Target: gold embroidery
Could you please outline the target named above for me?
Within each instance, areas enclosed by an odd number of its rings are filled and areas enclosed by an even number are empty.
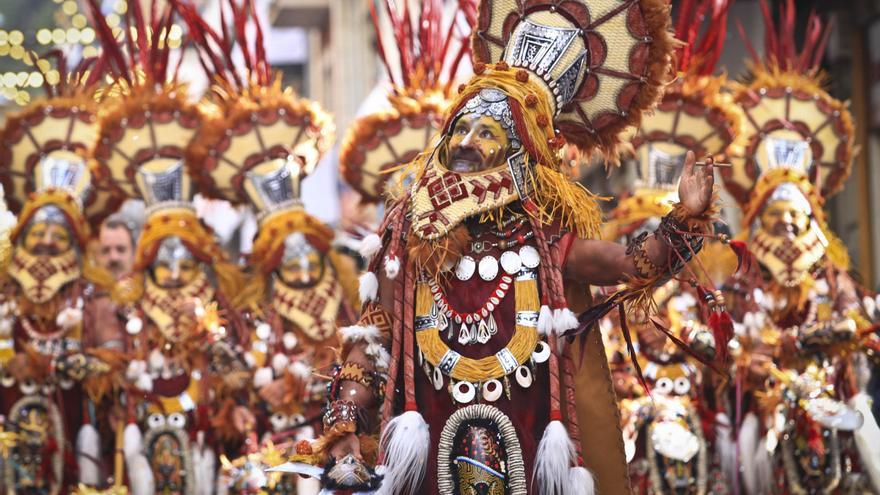
[[[9,276],[16,280],[29,301],[38,304],[46,303],[56,295],[63,287],[79,278],[81,274],[81,269],[76,251],[71,249],[64,253],[55,256],[41,255],[34,255],[20,247],[15,250],[12,261],[8,269]]]
[[[279,315],[293,323],[308,337],[317,341],[322,341],[332,337],[335,333],[337,325],[337,319],[344,295],[342,287],[335,272],[325,260],[325,267],[324,274],[320,281],[313,287],[298,289],[287,286],[278,278],[273,285],[272,304]]]

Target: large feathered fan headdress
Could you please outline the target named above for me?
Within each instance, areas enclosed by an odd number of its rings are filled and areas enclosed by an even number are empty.
[[[377,41],[377,48],[391,86],[389,97],[391,108],[364,115],[352,124],[341,145],[340,160],[341,172],[347,183],[357,190],[365,202],[381,202],[388,183],[393,181],[393,172],[427,149],[440,128],[443,116],[454,90],[453,83],[461,61],[468,54],[470,46],[467,41],[476,18],[476,7],[473,0],[459,0],[453,4],[451,15],[444,16],[444,2],[440,0],[424,0],[418,12],[414,12],[409,1],[403,3],[402,13],[393,0],[380,1],[391,27],[393,42],[390,46],[383,42],[380,13],[376,9],[373,1],[369,3]]]

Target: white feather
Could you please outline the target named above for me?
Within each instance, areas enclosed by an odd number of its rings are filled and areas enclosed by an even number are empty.
[[[128,459],[141,454],[143,448],[141,431],[137,424],[132,422],[127,424],[123,433],[123,452],[126,459]]]
[[[272,368],[266,367],[261,367],[255,372],[253,382],[255,387],[259,389],[264,387],[270,384],[273,380],[273,375]]]
[[[381,247],[381,238],[376,234],[370,234],[362,239],[358,248],[359,253],[368,263],[375,255]]]
[[[101,458],[100,436],[97,430],[90,423],[86,423],[80,429],[77,435],[76,442],[76,457],[79,469],[79,482],[91,486],[97,486],[100,482],[100,467],[99,463]]]
[[[321,489],[320,480],[313,478],[309,478],[298,476],[296,483],[296,495],[318,495]]]
[[[596,491],[595,480],[591,472],[583,467],[574,467],[570,469],[569,478],[569,488],[568,495],[595,495]]]
[[[861,413],[864,419],[862,427],[854,431],[856,445],[861,458],[861,466],[867,471],[873,488],[876,493],[880,493],[880,429],[871,409],[871,398],[862,391],[849,400],[849,406]]]
[[[759,421],[755,414],[750,412],[744,418],[740,429],[739,438],[739,460],[741,464],[740,470],[742,475],[743,483],[748,494],[759,494],[759,481],[755,456],[760,441],[759,434]]]
[[[376,299],[378,291],[378,280],[375,274],[371,272],[364,272],[359,278],[359,296],[362,303],[373,301]]]
[[[354,343],[363,341],[369,343],[375,343],[379,341],[381,334],[378,328],[372,325],[366,326],[354,325],[339,329],[339,333],[345,343]]]
[[[414,495],[420,486],[425,473],[428,460],[430,440],[429,428],[421,414],[415,411],[408,411],[390,420],[383,433],[381,441],[385,454],[385,473],[383,482],[376,495]]]
[[[154,495],[155,491],[155,485],[152,470],[148,461],[144,455],[138,454],[126,460],[129,480],[129,487],[131,495]]]
[[[385,273],[388,278],[392,280],[396,279],[400,271],[400,260],[397,256],[388,257],[386,256],[384,260],[384,265]]]
[[[290,360],[286,354],[280,353],[276,353],[272,358],[271,364],[273,369],[276,374],[282,374],[285,369],[290,364]]]
[[[770,457],[770,453],[766,447],[766,436],[761,436],[754,455],[754,471],[756,476],[757,488],[757,493],[764,494],[773,493],[774,476],[773,469],[773,463]]]
[[[553,325],[555,332],[559,335],[568,330],[576,328],[580,325],[575,314],[568,308],[555,309],[553,313]]]
[[[151,370],[157,371],[163,368],[165,363],[165,359],[163,354],[157,349],[153,349],[149,355],[149,365]]]
[[[378,371],[383,373],[386,372],[390,363],[390,356],[385,347],[378,343],[369,343],[365,349],[365,354],[369,357],[373,359],[375,368]]]
[[[542,305],[540,309],[538,323],[538,330],[541,335],[550,335],[553,330],[553,313],[550,308],[546,305]]]
[[[569,486],[570,474],[570,469],[574,463],[575,457],[575,448],[565,427],[560,421],[554,420],[549,423],[545,429],[535,457],[535,467],[533,477],[533,481],[538,493],[545,495],[554,495],[567,493],[566,487]]]
[[[213,450],[209,447],[199,448],[196,442],[191,445],[193,456],[193,467],[195,471],[195,491],[196,495],[212,495],[215,484],[215,467],[216,461]]]

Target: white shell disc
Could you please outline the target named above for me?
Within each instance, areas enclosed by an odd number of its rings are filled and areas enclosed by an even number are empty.
[[[503,392],[503,386],[500,381],[496,379],[492,379],[484,383],[482,389],[482,393],[483,399],[489,402],[494,402],[498,400],[501,396]]]
[[[11,387],[15,382],[15,378],[11,376],[7,375],[8,376],[3,376],[0,380],[0,385],[7,388]]]
[[[532,246],[522,246],[519,251],[519,256],[521,260],[522,265],[528,268],[533,269],[539,266],[540,262],[540,256],[537,250]]]
[[[525,366],[519,366],[515,372],[515,378],[518,384],[524,388],[530,387],[533,381],[531,370]]]
[[[135,316],[127,320],[125,327],[126,332],[131,335],[136,335],[140,333],[143,327],[143,322],[140,317]]]
[[[545,362],[549,359],[551,351],[550,347],[547,343],[543,341],[539,341],[535,351],[533,352],[532,357],[536,363],[540,364]]]
[[[26,379],[25,381],[19,384],[19,388],[21,392],[25,395],[30,395],[37,391],[37,385],[30,379]]]
[[[443,375],[439,368],[434,368],[432,375],[432,380],[434,387],[436,391],[442,390],[444,384],[444,380]]]
[[[500,262],[503,269],[508,275],[515,275],[522,269],[522,262],[519,255],[512,251],[505,251],[500,258]]]
[[[497,277],[499,268],[498,261],[494,256],[484,256],[479,263],[479,273],[481,278],[485,281],[492,281]]]
[[[75,384],[76,383],[72,380],[68,379],[63,379],[59,380],[59,386],[64,390],[68,390],[72,389]]]
[[[452,391],[453,398],[458,402],[464,404],[469,403],[474,400],[476,393],[476,389],[474,385],[469,382],[462,381],[455,384]]]
[[[470,279],[473,275],[476,269],[476,262],[472,257],[468,256],[463,256],[459,261],[456,267],[455,272],[456,278],[462,281],[466,281]]]
[[[257,337],[262,340],[266,340],[270,337],[271,333],[271,327],[268,323],[262,322],[256,326],[255,332]]]

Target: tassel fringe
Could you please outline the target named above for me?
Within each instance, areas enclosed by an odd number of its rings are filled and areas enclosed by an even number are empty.
[[[378,280],[375,274],[371,272],[364,272],[359,278],[359,296],[362,304],[376,300],[378,292]]]
[[[428,426],[421,414],[415,411],[408,411],[389,421],[382,435],[381,442],[385,454],[383,464],[385,468],[384,479],[377,495],[414,495],[421,485],[428,462],[430,438]]]
[[[538,447],[536,458],[534,476],[534,483],[537,493],[544,495],[559,495],[568,493],[567,487],[569,486],[571,477],[570,469],[574,465],[575,455],[575,449],[570,437],[561,421],[555,420],[550,422],[545,430]]]
[[[586,469],[586,468],[578,466],[570,469],[569,474],[569,489],[567,493],[569,495],[595,495],[596,493],[595,480],[591,472]]]

